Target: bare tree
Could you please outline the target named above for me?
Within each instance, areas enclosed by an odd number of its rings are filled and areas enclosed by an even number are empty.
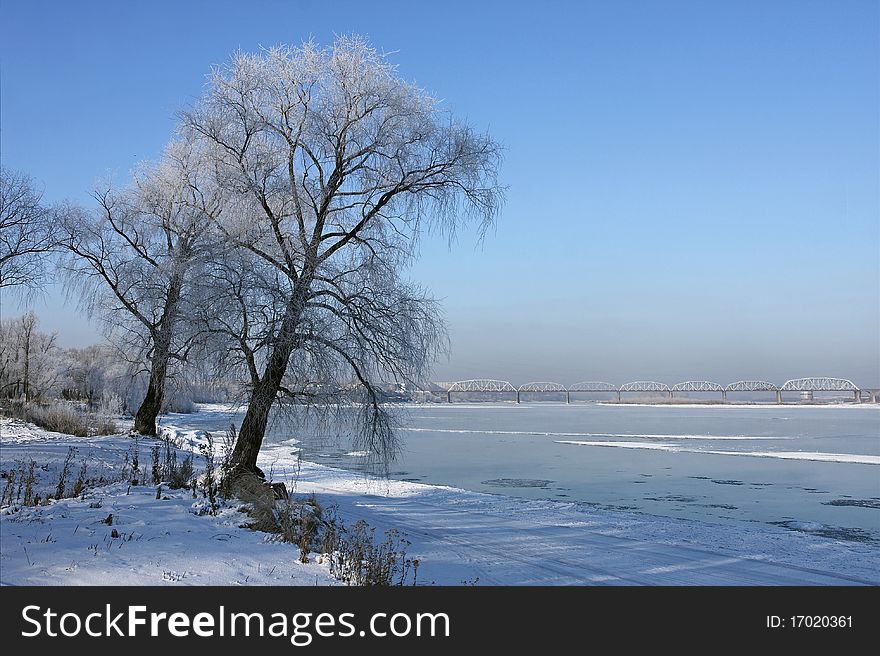
[[[55,245],[53,211],[42,204],[42,194],[36,190],[31,177],[0,167],[0,289],[16,287],[34,290],[42,284],[45,274],[46,257]]]
[[[104,318],[110,332],[141,365],[148,378],[146,394],[135,415],[134,431],[155,436],[157,416],[162,407],[170,363],[185,359],[195,337],[185,320],[197,286],[197,266],[208,258],[207,236],[211,218],[219,215],[221,209],[216,197],[208,193],[201,177],[197,154],[187,142],[174,142],[167,149],[161,162],[136,174],[134,184],[119,194],[109,189],[95,194],[100,210],[94,213],[72,210],[66,213],[63,244],[70,256],[64,261],[69,286],[79,292],[86,308]]]
[[[233,457],[235,473],[258,472],[256,463],[272,405],[279,397],[320,399],[323,390],[346,388],[346,377],[361,391],[356,399],[362,409],[361,438],[368,449],[379,451],[393,447],[391,425],[380,401],[378,385],[384,378],[406,379],[423,374],[443,336],[442,323],[433,299],[401,277],[422,228],[433,225],[451,232],[462,219],[474,218],[484,228],[494,220],[503,196],[496,176],[501,149],[488,135],[479,134],[441,109],[438,100],[398,76],[393,66],[359,37],[342,37],[329,49],[307,43],[299,47],[277,47],[258,54],[236,54],[228,65],[213,71],[207,93],[191,112],[184,115],[183,130],[209,152],[218,185],[227,192],[222,225],[217,225],[229,243],[242,250],[232,272],[247,270],[250,281],[225,273],[233,293],[238,319],[218,328],[236,342],[240,365],[250,373],[249,401]]]

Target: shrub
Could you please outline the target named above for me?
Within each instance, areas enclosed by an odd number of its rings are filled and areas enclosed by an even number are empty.
[[[3,491],[0,497],[0,506],[4,506],[11,505],[13,502],[15,487],[17,473],[15,469],[10,470],[2,473],[2,477],[6,479]]]
[[[112,435],[118,432],[118,428],[114,420],[108,416],[99,414],[99,415],[90,415],[91,420],[90,424],[93,435]]]
[[[349,585],[367,586],[416,585],[420,560],[407,557],[407,549],[411,544],[395,528],[384,532],[382,542],[377,542],[376,530],[363,520],[359,521],[349,530],[337,516],[335,507],[323,508],[314,495],[301,499],[288,498],[277,502],[271,494],[269,486],[256,484],[240,486],[239,495],[248,505],[246,510],[253,521],[245,527],[276,534],[278,540],[297,545],[300,551],[300,562],[308,563],[310,553],[317,552],[328,562],[331,575]]]
[[[410,544],[395,528],[384,532],[384,540],[380,543],[376,543],[376,530],[363,520],[359,520],[350,531],[345,530],[339,531],[335,547],[329,554],[330,571],[333,576],[349,585],[378,586],[404,585],[411,576],[411,585],[416,585],[420,560],[407,558],[406,549]]]
[[[46,430],[81,437],[96,435],[107,435],[117,433],[117,428],[114,421],[108,417],[84,412],[79,410],[75,405],[58,401],[48,404],[29,404],[18,401],[14,401],[4,405],[3,413],[21,420],[32,423]]]
[[[99,412],[104,415],[111,416],[120,416],[124,413],[125,407],[124,401],[120,395],[114,392],[105,391],[100,398],[99,408]]]
[[[58,403],[46,406],[37,405],[31,406],[27,412],[29,421],[44,429],[60,433],[83,437],[90,435],[90,426],[86,416],[74,408],[65,404]]]
[[[191,414],[197,411],[191,395],[185,391],[177,389],[172,389],[167,392],[163,400],[162,409],[163,412],[168,412],[186,414]]]
[[[36,471],[50,471],[50,464],[46,463],[38,467],[35,460],[22,461],[17,464],[17,468],[4,472],[0,476],[6,479],[0,499],[0,506],[32,506],[45,505],[51,499],[59,499],[75,497],[83,497],[88,487],[106,484],[110,481],[103,475],[88,477],[88,463],[93,457],[92,452],[81,459],[78,474],[72,485],[70,483],[73,463],[77,455],[77,448],[70,447],[59,470],[57,479],[53,482],[45,481],[43,485],[38,487],[40,481]]]
[[[87,464],[86,460],[83,460],[80,467],[79,473],[72,489],[71,496],[74,497],[82,495],[85,489],[87,482]]]
[[[199,445],[199,449],[205,460],[205,469],[203,479],[203,494],[209,500],[210,506],[210,514],[217,515],[218,505],[217,497],[219,493],[219,486],[215,474],[215,452],[213,438],[210,432],[205,432],[206,442]]]
[[[24,496],[23,501],[24,505],[33,505],[35,497],[34,490],[37,481],[35,473],[36,460],[30,459],[26,472],[22,470],[24,474]]]
[[[63,498],[67,483],[67,477],[69,476],[71,463],[76,454],[76,447],[69,447],[68,452],[59,475],[59,477],[54,496],[57,500]]]
[[[167,482],[170,489],[179,489],[189,486],[193,478],[194,470],[191,452],[179,462],[177,456],[177,449],[167,436],[163,441],[163,447],[154,446],[151,450],[151,473],[153,485],[162,482]]]
[[[162,482],[162,472],[160,464],[160,448],[158,445],[154,445],[151,449],[151,466],[152,484],[158,484]]]

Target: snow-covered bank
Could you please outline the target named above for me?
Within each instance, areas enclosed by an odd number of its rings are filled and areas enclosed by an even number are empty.
[[[64,499],[46,507],[31,507],[1,515],[2,535],[0,539],[0,583],[8,585],[157,585],[177,583],[199,585],[338,585],[326,568],[316,563],[300,564],[293,545],[269,541],[266,535],[239,528],[244,516],[233,508],[224,508],[217,517],[195,515],[194,502],[187,490],[164,491],[162,499],[156,499],[155,488],[114,484],[97,489],[84,500]]]
[[[372,478],[339,469],[299,461],[299,449],[292,441],[265,447],[259,466],[298,494],[315,493],[324,505],[335,504],[347,526],[362,518],[379,529],[399,528],[411,543],[407,555],[420,559],[419,582],[443,584],[766,584],[880,584],[880,549],[876,544],[829,539],[810,532],[821,527],[802,526],[796,531],[764,525],[724,525],[600,509],[583,504],[526,500],[409,482]],[[116,483],[89,491],[84,500],[66,499],[47,506],[0,514],[0,579],[7,584],[328,584],[335,582],[322,564],[299,564],[297,547],[271,541],[268,536],[239,528],[242,516],[230,507],[215,517],[198,515],[199,503],[187,492],[164,493],[169,499],[155,499],[155,487],[132,487]],[[0,458],[4,472],[16,461],[31,458],[41,463],[62,461],[70,446],[75,446],[97,466],[117,467],[131,441],[124,437],[71,438],[2,420]],[[198,444],[203,436],[198,427],[225,409],[219,406],[195,415],[178,415],[164,419],[164,427],[184,443]],[[101,522],[114,515],[112,526]]]
[[[89,489],[83,498],[65,498],[46,506],[5,508],[0,515],[0,583],[7,585],[149,585],[176,584],[211,585],[338,585],[324,565],[298,563],[298,551],[293,545],[272,541],[270,536],[238,527],[246,518],[233,507],[222,508],[216,517],[203,513],[204,499],[194,499],[190,490],[163,488],[161,499],[156,498],[156,486],[137,486],[116,482]],[[0,468],[5,474],[19,462],[34,459],[38,464],[36,490],[42,494],[55,487],[62,464],[71,446],[78,451],[71,461],[74,478],[83,461],[88,467],[88,477],[118,478],[119,471],[134,441],[124,436],[79,438],[46,431],[0,417]],[[149,465],[146,455],[154,440],[140,442],[140,471]]]

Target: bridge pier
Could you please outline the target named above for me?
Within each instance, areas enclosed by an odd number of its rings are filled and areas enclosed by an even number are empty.
[[[447,399],[447,403],[451,403],[451,392],[449,391],[448,390],[446,395]]]
[[[726,390],[722,390],[721,395],[722,393],[722,403],[727,403],[727,394]]]
[[[618,390],[617,393],[617,400],[619,404],[621,401],[621,391]]]
[[[778,404],[782,404],[782,395],[781,391],[777,390],[776,391],[776,403]]]
[[[566,391],[566,403],[569,404],[570,404],[570,391]]]
[[[861,401],[861,391],[859,390],[855,390],[854,393],[854,399],[855,403],[860,403]]]
[[[518,389],[516,392],[516,403],[519,404],[520,402],[520,392]]]

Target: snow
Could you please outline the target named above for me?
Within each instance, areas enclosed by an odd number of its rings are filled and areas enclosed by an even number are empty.
[[[818,401],[805,403],[791,402],[779,404],[770,401],[762,402],[743,402],[721,403],[716,402],[692,403],[676,400],[671,402],[657,403],[648,403],[599,401],[600,405],[620,407],[667,407],[690,408],[717,408],[721,409],[740,408],[747,408],[751,409],[762,408],[776,410],[783,406],[786,410],[793,408],[831,408],[836,409],[845,408],[854,409],[859,408],[869,410],[876,410],[877,405],[873,403],[862,402],[858,403],[851,401],[834,402],[830,401]],[[785,394],[794,394],[792,391]]]
[[[763,452],[759,451],[739,452],[717,451],[709,451],[709,453],[724,455],[744,455],[758,457],[765,457],[785,459],[805,460],[850,463],[871,464],[876,465],[880,464],[880,456],[860,454],[842,454],[838,453],[798,451],[792,452],[778,451],[773,451]]]
[[[299,495],[315,493],[322,505],[337,505],[339,515],[349,526],[361,518],[380,529],[397,528],[409,539],[408,557],[420,558],[419,581],[426,584],[598,584],[703,585],[880,584],[880,554],[875,544],[836,540],[811,533],[809,525],[794,531],[767,525],[725,525],[600,509],[576,503],[526,500],[411,482],[382,479],[298,460],[300,452],[290,443],[265,446],[259,465]],[[198,513],[205,503],[182,491],[163,490],[163,498],[156,500],[155,488],[114,483],[89,490],[84,499],[64,499],[47,506],[0,512],[0,581],[5,584],[327,585],[336,583],[322,563],[298,563],[298,548],[239,527],[243,516],[230,504],[215,517]],[[8,419],[0,419],[0,461],[4,472],[28,457],[49,465],[40,480],[53,485],[69,446],[76,446],[96,470],[112,473],[133,443],[129,437],[76,438],[47,432]],[[205,437],[199,426],[229,407],[201,408],[200,414],[166,416],[162,425],[184,444],[197,444]],[[141,463],[146,463],[151,442],[142,442]],[[113,514],[113,526],[101,522]]]
[[[405,427],[400,430],[407,432],[451,433],[468,434],[493,434],[546,436],[583,437],[618,437],[660,439],[727,440],[782,440],[795,438],[782,436],[716,435],[663,434],[640,434],[606,433],[558,432],[526,431],[494,430],[460,429],[442,429]],[[573,442],[559,441],[559,443],[575,443]]]
[[[594,441],[572,440],[556,440],[555,443],[582,446],[609,447],[660,450],[679,452],[704,453],[718,455],[745,456],[832,462],[867,464],[880,465],[880,456],[860,454],[846,454],[822,452],[798,451],[734,451],[691,449],[668,443],[653,443],[622,441]],[[682,436],[669,435],[670,438],[678,438]]]
[[[2,559],[2,584],[71,585],[157,585],[178,583],[200,585],[327,585],[335,583],[324,566],[299,563],[291,545],[268,541],[266,535],[238,528],[244,517],[233,508],[226,508],[216,517],[195,515],[199,505],[184,491],[163,491],[163,499],[156,500],[155,488],[117,484],[103,487],[84,499],[64,499],[46,507],[26,508],[2,515]],[[112,514],[112,526],[102,522]]]
[[[348,520],[364,519],[372,525],[397,527],[413,542],[409,552],[421,559],[420,579],[445,584],[457,584],[478,578],[482,584],[637,584],[666,585],[695,584],[843,584],[880,582],[877,547],[767,527],[741,527],[587,508],[581,505],[548,501],[533,501],[410,482],[375,479],[324,466],[302,463],[296,490],[338,504],[340,515]],[[270,447],[266,458],[272,458],[276,472],[294,465]]]
[[[570,440],[557,440],[556,443],[583,446],[595,446],[642,449],[664,450],[671,451],[679,450],[676,444],[662,443],[652,443],[625,441],[592,441]]]
[[[199,513],[205,501],[192,498],[191,491],[162,488],[162,499],[156,499],[156,487],[114,483],[89,490],[84,497],[63,499],[45,506],[4,509],[0,515],[0,582],[4,585],[337,585],[324,565],[298,563],[298,548],[274,541],[267,535],[238,527],[246,518],[232,506],[223,508],[217,517]],[[133,441],[125,436],[78,438],[50,432],[7,419],[0,419],[0,460],[3,472],[13,468],[16,462],[33,458],[39,465],[48,464],[47,471],[37,470],[43,490],[55,487],[61,464],[72,446],[87,459],[91,474],[101,472],[108,476],[117,471]],[[155,441],[145,439],[140,444],[141,469],[149,464],[149,448]],[[82,458],[73,458],[72,477],[76,476]],[[198,431],[189,431],[186,436],[194,443],[198,441]],[[112,514],[112,524],[104,523]]]

